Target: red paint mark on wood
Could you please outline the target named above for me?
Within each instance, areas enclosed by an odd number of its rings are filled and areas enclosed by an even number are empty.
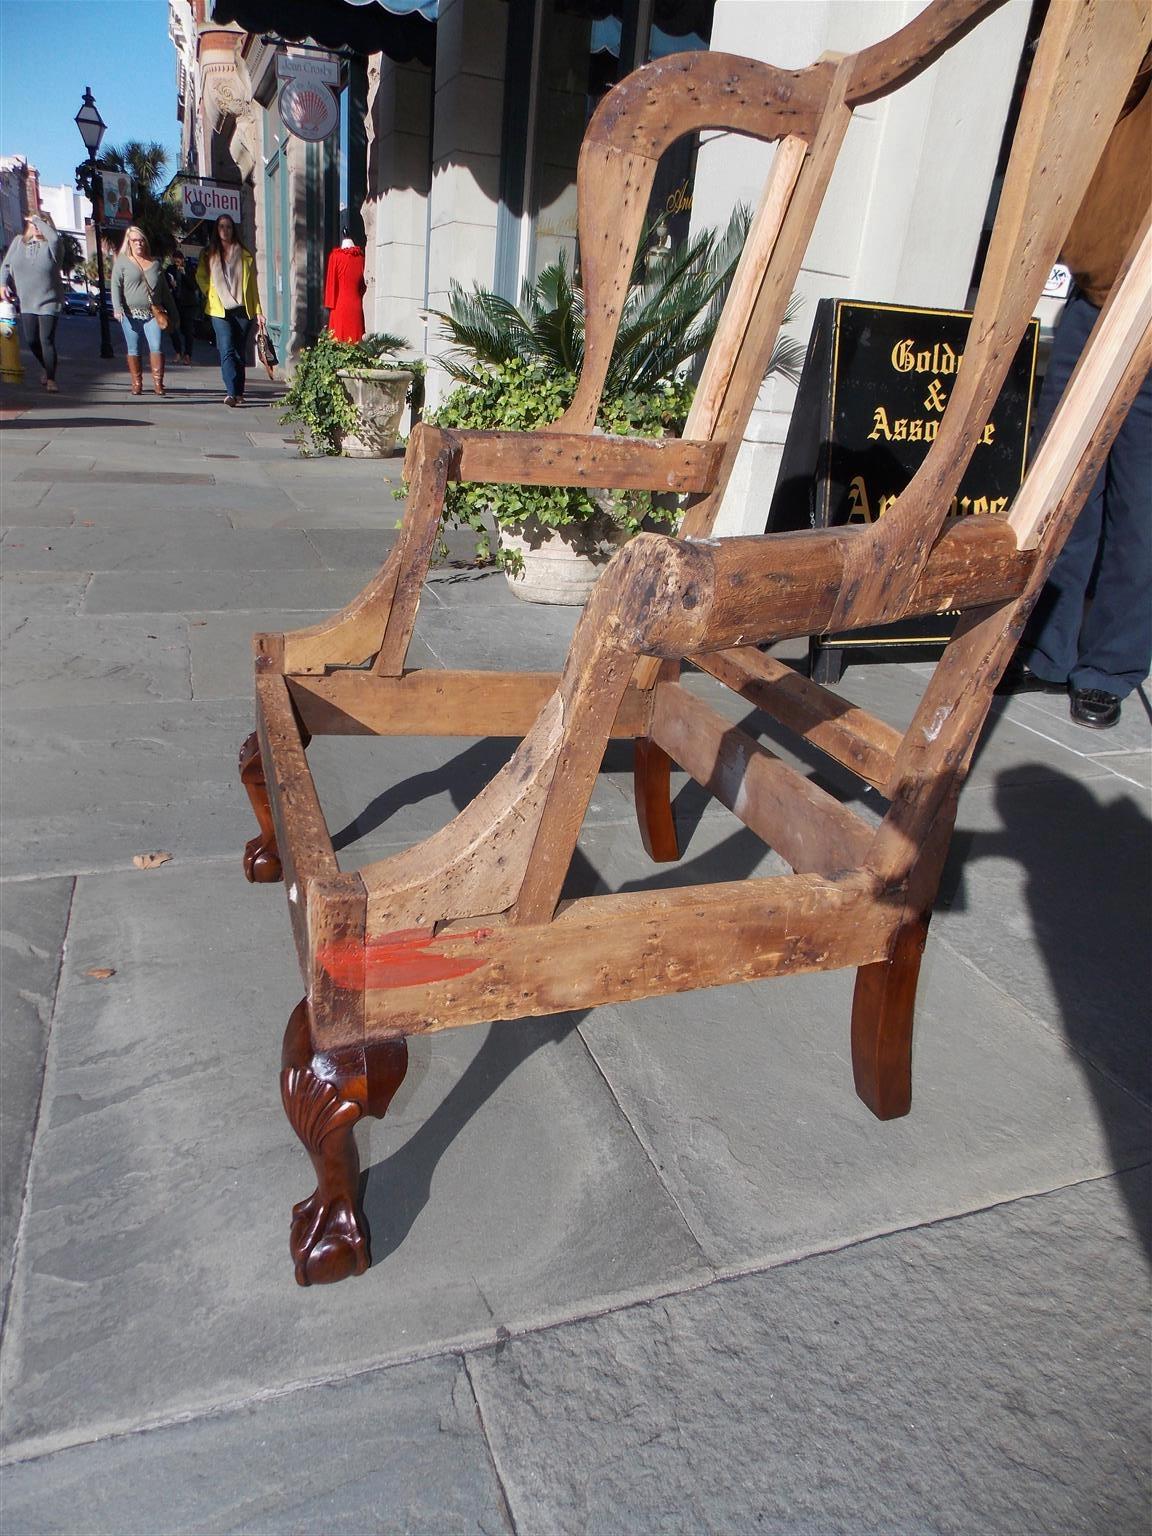
[[[319,947],[316,958],[319,965],[337,985],[349,990],[381,990],[420,985],[465,975],[486,964],[486,956],[445,955],[431,948],[434,944],[471,939],[476,945],[489,936],[491,929],[462,931],[436,936],[427,928],[396,930],[364,945],[350,940],[338,941]]]

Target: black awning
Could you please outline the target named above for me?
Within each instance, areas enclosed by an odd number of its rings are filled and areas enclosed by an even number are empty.
[[[293,43],[308,38],[329,49],[347,48],[362,55],[380,52],[400,63],[416,60],[428,64],[433,63],[437,0],[344,0],[213,0],[212,19],[221,24],[234,23],[253,33],[273,33]]]

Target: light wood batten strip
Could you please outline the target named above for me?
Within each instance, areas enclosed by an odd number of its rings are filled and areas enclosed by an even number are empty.
[[[693,656],[693,663],[884,794],[902,738],[899,731],[753,647]]]
[[[837,800],[781,760],[678,683],[657,684],[650,738],[799,873],[833,875],[861,863],[872,836],[871,829]]]
[[[559,685],[560,673],[411,670],[396,678],[379,678],[362,670],[333,671],[328,677],[292,676],[286,681],[305,728],[313,735],[364,735],[497,738],[523,738]],[[648,697],[633,688],[625,696],[611,732],[614,738],[629,739],[645,734]]]

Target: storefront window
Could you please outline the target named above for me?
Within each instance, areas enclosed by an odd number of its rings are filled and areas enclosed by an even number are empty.
[[[522,52],[520,79],[510,72],[505,88],[523,92],[532,104],[526,121],[506,139],[505,156],[512,164],[512,195],[500,213],[505,225],[503,245],[516,259],[508,262],[503,288],[511,298],[519,293],[519,279],[534,278],[562,254],[572,268],[577,262],[577,163],[584,130],[603,95],[639,64],[676,52],[708,49],[715,0],[537,0],[532,23],[536,30],[533,69],[527,50]],[[660,163],[649,211],[650,224],[661,224],[655,240],[669,250],[687,240],[696,152],[696,140],[688,138],[672,148]],[[519,225],[512,240],[508,238],[512,223]],[[511,282],[513,264],[518,281]]]

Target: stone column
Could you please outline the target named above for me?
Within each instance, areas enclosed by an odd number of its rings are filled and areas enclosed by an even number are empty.
[[[432,309],[446,309],[451,279],[469,288],[475,282],[490,287],[494,280],[503,101],[503,81],[508,8],[498,0],[448,0],[438,15],[433,158],[427,304]],[[444,376],[432,368],[427,382],[432,402],[443,388]],[[433,354],[446,350],[433,323],[426,346]]]
[[[362,207],[366,236],[366,272],[365,321],[368,332],[389,332],[403,336],[415,354],[424,352],[428,207],[431,178],[430,145],[432,74],[428,67],[417,63],[398,65],[383,55],[374,55],[369,65],[368,125],[368,197]]]

